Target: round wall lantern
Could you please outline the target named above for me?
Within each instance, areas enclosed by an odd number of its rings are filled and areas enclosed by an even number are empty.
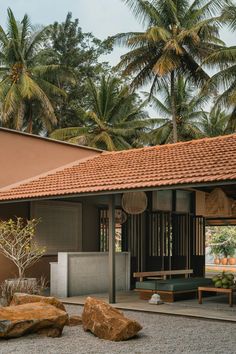
[[[122,207],[125,212],[129,214],[140,214],[146,210],[147,206],[147,197],[145,192],[142,192],[138,191],[136,192],[128,192],[123,194],[122,199]]]
[[[124,211],[120,209],[116,209],[115,212],[115,222],[118,224],[124,224],[127,220],[127,216],[125,212]]]

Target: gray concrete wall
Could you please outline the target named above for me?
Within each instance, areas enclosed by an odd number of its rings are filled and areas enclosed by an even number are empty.
[[[108,253],[92,252],[84,252],[70,253],[60,252],[58,255],[58,263],[51,263],[51,295],[60,297],[64,297],[108,292]],[[130,254],[126,251],[121,253],[116,253],[116,289],[119,291],[127,291],[130,287]]]

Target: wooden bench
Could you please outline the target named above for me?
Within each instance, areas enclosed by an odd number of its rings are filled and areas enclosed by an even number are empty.
[[[193,269],[186,269],[184,270],[170,270],[166,271],[144,272],[137,272],[133,274],[135,278],[139,278],[139,281],[136,282],[136,286],[135,291],[139,292],[140,298],[143,299],[150,299],[153,293],[158,293],[163,301],[168,302],[173,302],[178,297],[189,297],[189,295],[192,297],[196,295],[198,286],[209,286],[213,282],[209,279],[199,278],[187,278],[193,273]],[[177,276],[181,275],[185,277],[179,278],[167,279],[168,276]],[[148,280],[144,281],[145,277]]]

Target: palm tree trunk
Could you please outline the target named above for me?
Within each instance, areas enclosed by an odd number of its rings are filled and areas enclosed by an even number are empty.
[[[172,116],[173,134],[173,141],[175,144],[178,140],[177,128],[176,111],[176,100],[175,83],[175,73],[173,70],[171,73],[171,85],[170,89],[171,99],[171,106]]]
[[[32,110],[32,106],[33,105],[29,104],[29,120],[27,128],[27,132],[31,134],[32,134],[33,127],[33,123]]]

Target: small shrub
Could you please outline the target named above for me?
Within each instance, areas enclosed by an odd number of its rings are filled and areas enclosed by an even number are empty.
[[[13,296],[16,293],[24,293],[36,295],[43,295],[43,292],[46,290],[48,283],[44,277],[41,277],[41,279],[33,281],[30,280],[32,279],[19,279],[6,280],[1,284],[0,288],[2,300],[3,304],[1,305],[7,306],[11,303]]]

